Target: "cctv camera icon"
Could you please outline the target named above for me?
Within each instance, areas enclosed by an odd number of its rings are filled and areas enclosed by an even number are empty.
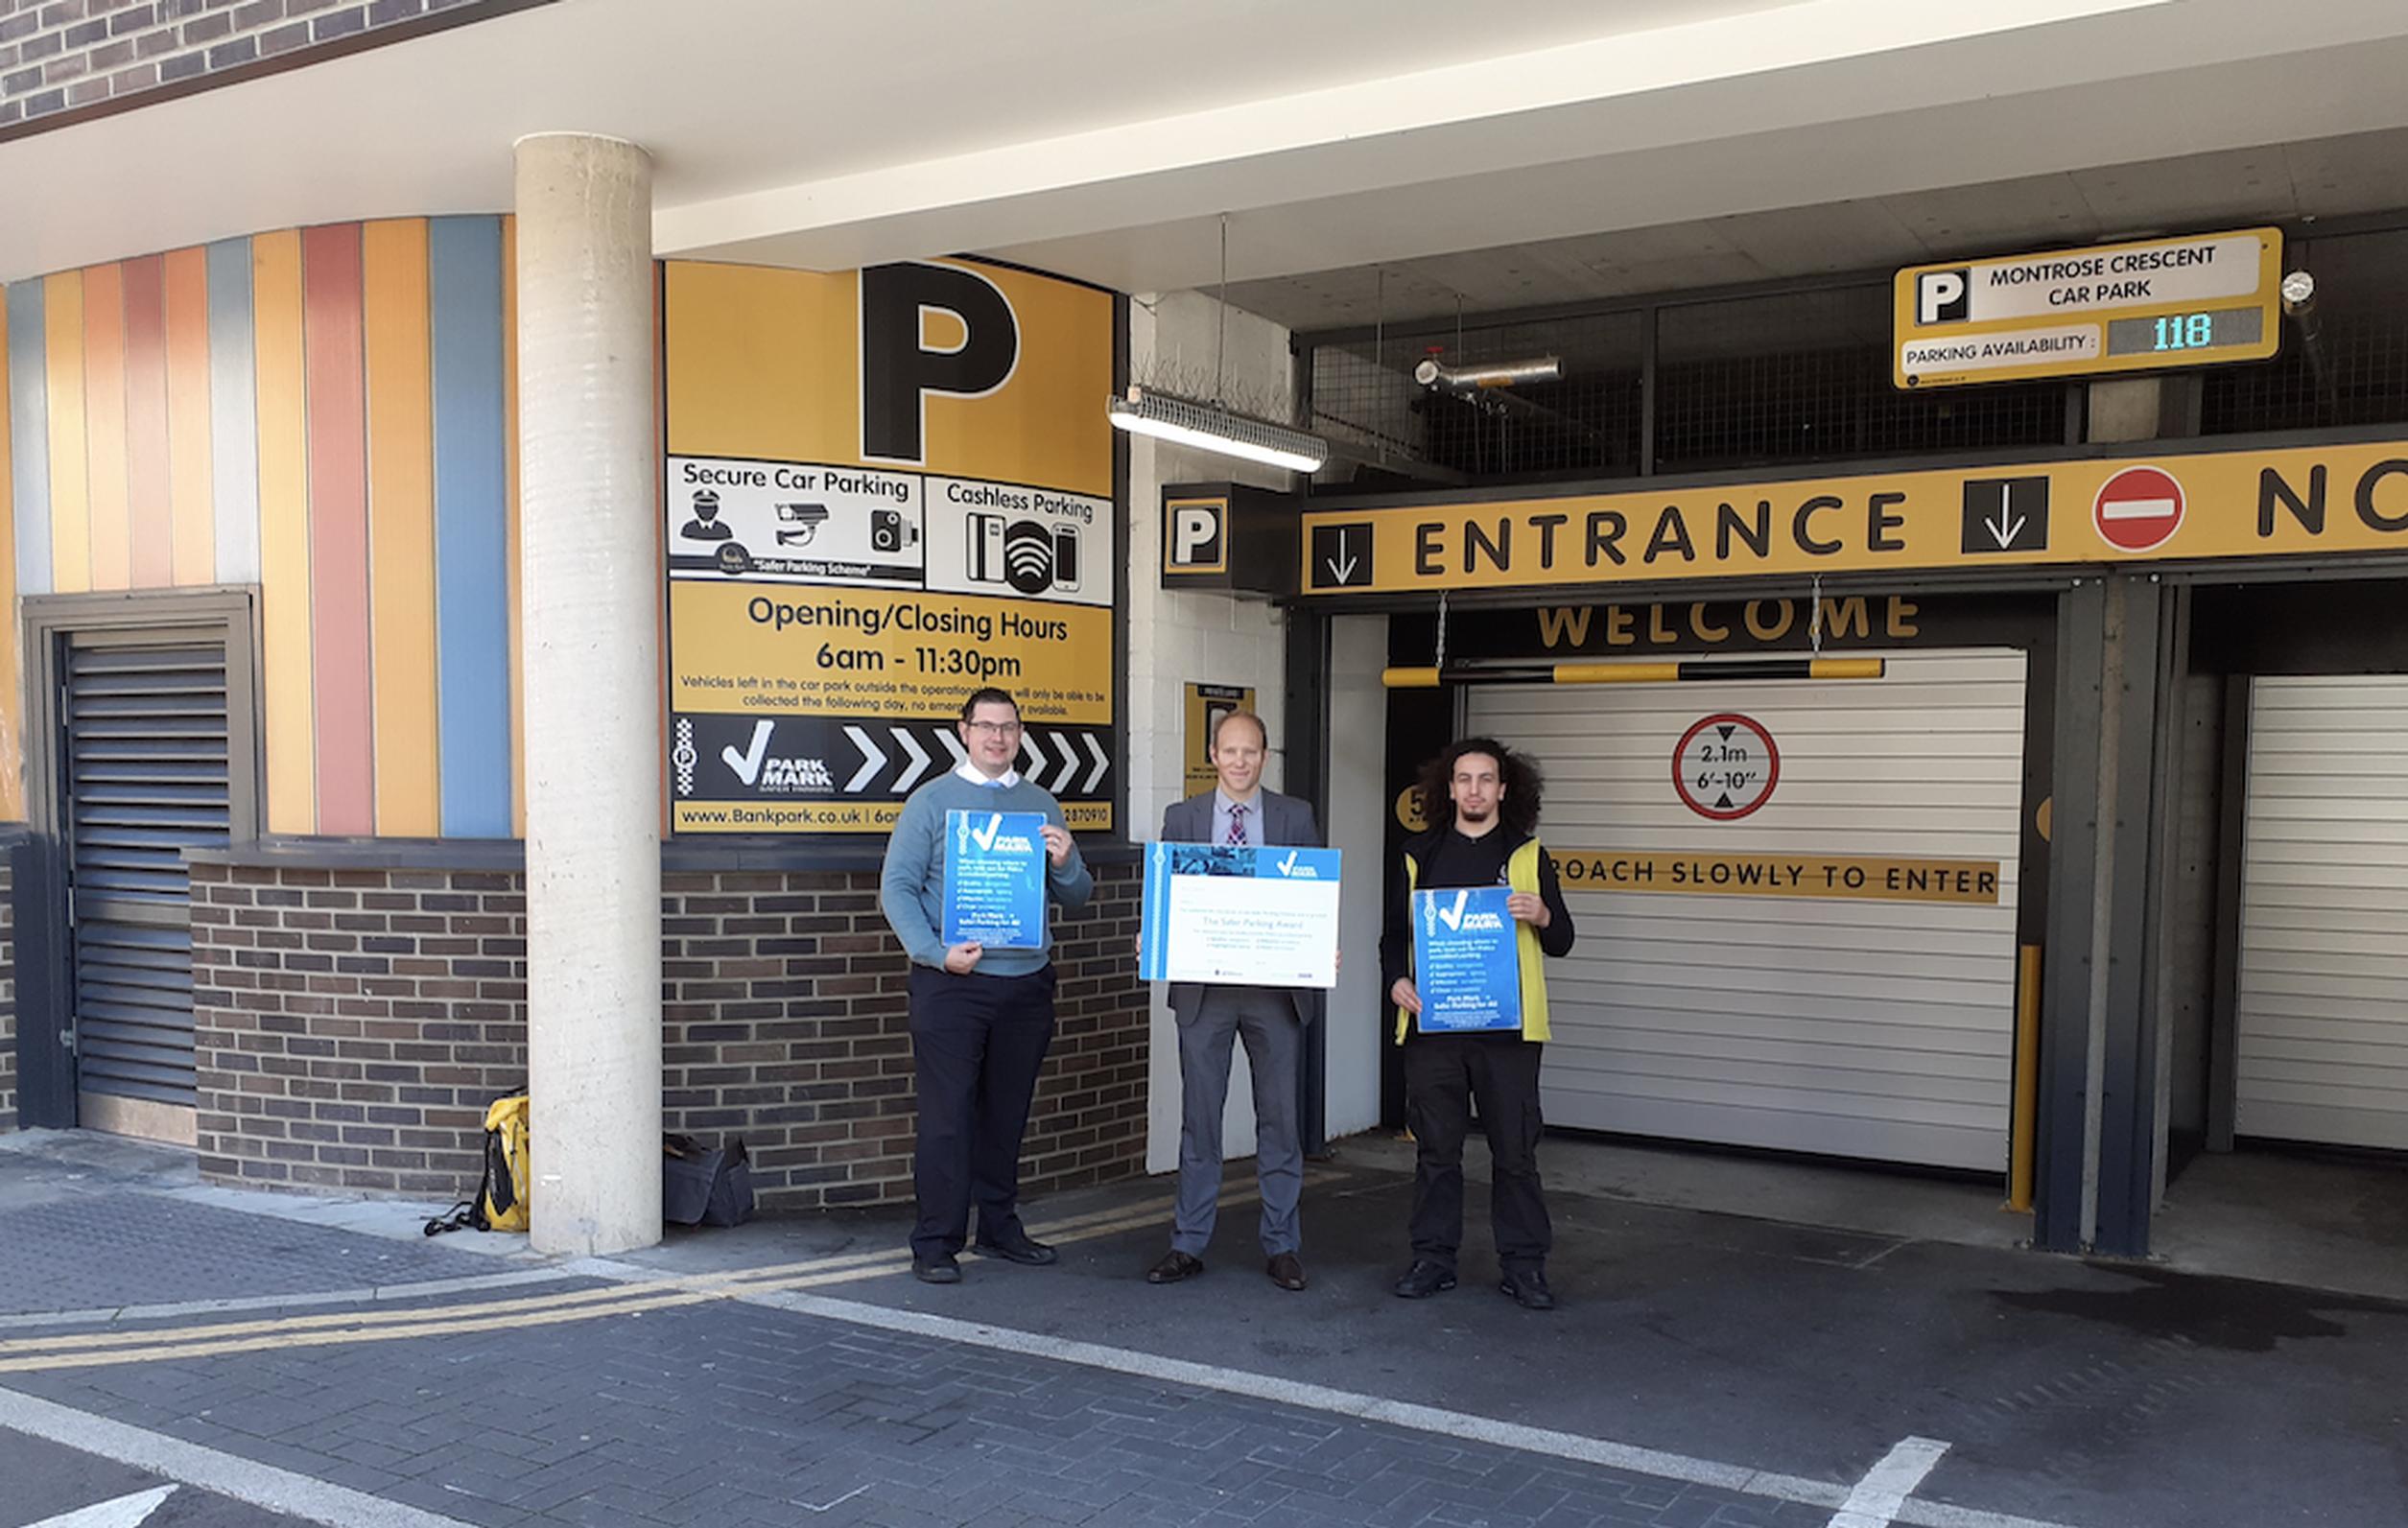
[[[828,519],[829,512],[825,505],[816,503],[781,503],[773,505],[778,524],[774,534],[779,546],[803,546],[811,543],[818,527]]]

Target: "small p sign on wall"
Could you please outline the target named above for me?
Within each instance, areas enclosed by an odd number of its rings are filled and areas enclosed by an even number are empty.
[[[1222,574],[1228,570],[1228,500],[1221,498],[1165,499],[1163,571],[1167,576]]]

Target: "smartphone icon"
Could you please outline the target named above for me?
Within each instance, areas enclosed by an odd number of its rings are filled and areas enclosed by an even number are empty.
[[[1053,529],[1052,586],[1057,589],[1075,592],[1079,586],[1079,533],[1076,527],[1062,523]]]

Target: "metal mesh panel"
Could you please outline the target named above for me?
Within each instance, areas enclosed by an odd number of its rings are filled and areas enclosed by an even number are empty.
[[[2062,443],[2066,429],[2065,387],[2059,382],[2010,384],[1922,393],[1899,391],[1891,383],[1889,349],[1892,317],[1889,288],[1870,285],[1667,306],[1660,317],[1656,471],[1670,474],[1851,458],[1882,458]]]
[[[2205,377],[2201,410],[2201,433],[2211,435],[2308,429],[2369,426],[2408,422],[2408,312],[2396,306],[2398,294],[2408,288],[2408,231],[2387,231],[2309,241],[2292,247],[2287,264],[2313,272],[2319,284],[2314,311],[2307,322],[2286,318],[2280,352],[2265,364],[2211,369]]]

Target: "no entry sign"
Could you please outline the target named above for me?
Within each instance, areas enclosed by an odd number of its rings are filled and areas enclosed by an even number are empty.
[[[2180,529],[2184,514],[2184,494],[2178,481],[2156,467],[2135,466],[2116,473],[2098,490],[2093,506],[2093,522],[2101,537],[2110,545],[2128,552],[2145,552],[2163,545]]]

